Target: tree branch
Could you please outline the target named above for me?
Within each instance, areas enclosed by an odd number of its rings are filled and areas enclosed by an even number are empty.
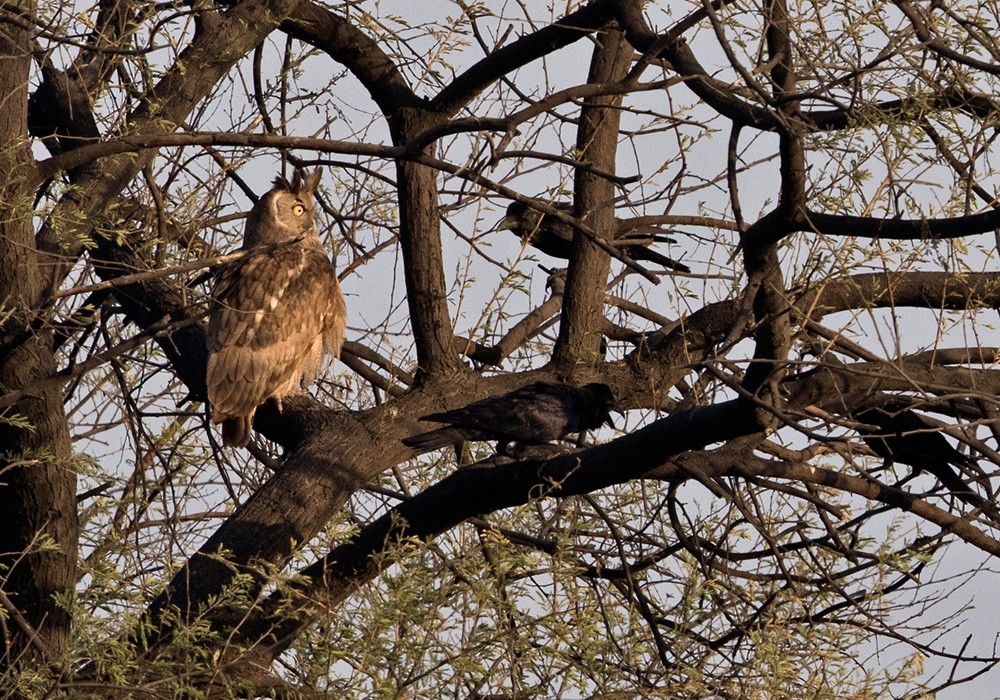
[[[215,86],[218,80],[272,31],[300,0],[245,0],[218,17],[208,28],[200,24],[193,39],[174,64],[126,120],[131,134],[162,133],[167,126],[175,127],[183,122],[185,117]],[[53,258],[48,288],[54,292],[84,247],[80,241],[89,239],[95,215],[108,209],[113,199],[155,155],[151,150],[136,157],[105,158],[84,168],[72,189],[55,208],[36,236],[38,250]]]
[[[610,261],[608,254],[592,243],[590,238],[575,230],[573,254],[569,265],[558,339],[553,350],[553,361],[566,367],[594,365],[600,357],[601,329]],[[577,135],[576,149],[580,160],[586,160],[598,170],[615,172],[621,95],[605,95],[586,97],[581,111]],[[615,236],[614,187],[612,183],[585,170],[579,169],[575,171],[575,215],[596,231],[600,239],[611,241]],[[623,35],[616,27],[609,26],[598,35],[587,83],[608,83],[622,80],[630,67],[632,52]]]

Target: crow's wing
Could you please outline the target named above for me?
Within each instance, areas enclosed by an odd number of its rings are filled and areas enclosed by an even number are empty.
[[[976,466],[975,460],[955,449],[937,429],[935,425],[913,411],[909,410],[890,412],[880,408],[871,408],[855,415],[856,420],[878,426],[879,432],[861,432],[862,439],[878,454],[885,459],[912,467],[916,471],[926,471],[934,475],[946,489],[964,501],[992,515],[997,512],[994,506],[973,491],[955,468],[957,466],[970,468]]]
[[[577,389],[568,386],[543,382],[538,382],[498,397],[490,397],[461,408],[425,416],[420,419],[446,423],[456,428],[475,431],[492,436],[484,439],[495,439],[537,444],[548,442],[578,429],[581,417]]]

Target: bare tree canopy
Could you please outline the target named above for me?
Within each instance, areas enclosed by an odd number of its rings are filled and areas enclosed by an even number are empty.
[[[318,3],[313,0],[10,2],[0,12],[0,689],[12,697],[915,697],[997,679],[994,623],[973,606],[998,585],[1000,428],[997,314],[1000,307],[1000,169],[995,144],[1000,103],[1000,3],[715,1]],[[268,389],[230,447],[213,424],[206,375],[218,328],[209,332],[210,301],[247,338],[270,322],[274,355],[300,326],[295,368]],[[272,181],[299,183],[306,172],[308,197],[294,203],[325,282],[296,292],[300,237],[254,235]],[[253,267],[261,294],[242,306],[211,282]],[[212,375],[212,397],[253,395]],[[226,377],[266,375],[267,363],[235,367]],[[337,355],[307,388],[322,349]]]

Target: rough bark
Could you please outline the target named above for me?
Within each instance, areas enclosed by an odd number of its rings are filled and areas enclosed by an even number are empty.
[[[574,235],[574,251],[569,268],[559,333],[552,361],[565,368],[593,365],[600,360],[606,283],[610,268],[610,256],[578,230]],[[577,135],[577,158],[593,167],[577,169],[575,177],[575,215],[594,229],[601,238],[611,240],[615,233],[614,184],[596,173],[614,173],[619,133],[621,95],[607,95],[587,98],[581,111]],[[599,33],[588,78],[589,83],[609,83],[623,79],[631,63],[632,51],[623,34],[613,25]]]
[[[428,166],[398,160],[397,167],[397,183],[399,191],[400,223],[400,244],[403,257],[409,310],[417,351],[418,373],[436,373],[460,370],[461,366],[453,343],[453,329],[448,306],[448,295],[442,253],[437,184],[438,173]],[[404,107],[389,115],[395,144],[404,146],[409,138],[418,134],[432,123],[431,115],[423,110]]]
[[[0,532],[0,565],[3,569],[2,591],[12,604],[4,633],[0,638],[0,673],[11,673],[17,665],[28,668],[61,663],[69,638],[71,598],[76,579],[77,519],[75,504],[75,473],[61,391],[55,386],[31,391],[0,416],[0,508],[5,520]],[[27,138],[27,85],[31,58],[31,33],[10,23],[0,25],[0,124],[0,163],[6,176],[0,186],[0,319],[0,385],[6,392],[26,389],[55,371],[50,335],[37,324],[33,311],[38,307],[43,284],[42,269],[33,242],[30,173],[31,158]],[[34,16],[31,2],[7,4],[6,12],[16,12],[27,21]]]

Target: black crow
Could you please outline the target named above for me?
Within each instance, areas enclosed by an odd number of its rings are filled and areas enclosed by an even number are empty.
[[[72,150],[100,139],[100,132],[95,120],[92,107],[84,83],[77,74],[61,71],[47,62],[42,68],[42,82],[29,99],[28,110],[28,128],[31,135],[41,139],[53,155]]]
[[[522,202],[514,201],[508,206],[505,218],[499,223],[498,228],[510,230],[520,238],[547,255],[568,260],[572,256],[574,230],[573,226],[554,217],[545,215]],[[690,268],[683,264],[659,253],[648,247],[652,243],[670,243],[675,241],[667,236],[643,233],[633,230],[621,230],[616,236],[616,241],[611,243],[622,249],[624,253],[634,260],[643,260],[655,263],[667,268],[683,272],[690,272]],[[572,214],[572,206],[565,203],[555,203],[551,206]]]
[[[997,509],[969,487],[955,467],[979,471],[976,460],[960,452],[949,443],[934,424],[912,410],[890,411],[875,406],[853,415],[858,422],[876,426],[876,430],[868,431],[859,429],[859,433],[866,444],[888,463],[896,462],[912,467],[915,474],[925,470],[937,477],[943,486],[960,499],[995,518],[998,514]]]
[[[536,382],[506,394],[481,400],[458,409],[424,416],[419,420],[445,423],[449,426],[416,435],[402,440],[405,445],[428,451],[466,440],[482,441],[497,440],[497,452],[504,454],[511,442],[533,445],[540,445],[563,437],[568,434],[599,427],[603,423],[613,426],[609,413],[613,400],[612,392],[606,384],[591,383],[579,388],[550,382]]]

